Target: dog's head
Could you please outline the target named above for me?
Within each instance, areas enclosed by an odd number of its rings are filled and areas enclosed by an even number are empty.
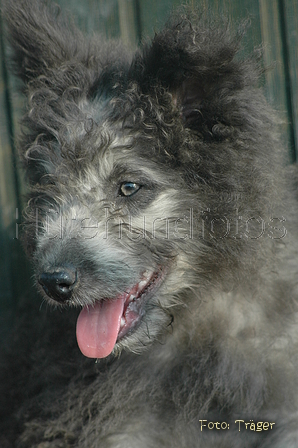
[[[52,303],[84,307],[78,319],[77,336],[81,351],[88,357],[104,357],[123,348],[138,352],[160,335],[177,316],[177,310],[190,305],[201,293],[224,283],[227,288],[231,287],[243,268],[251,265],[252,242],[263,230],[249,230],[240,215],[244,215],[259,225],[274,191],[272,180],[276,141],[273,121],[263,98],[255,85],[258,77],[257,63],[238,60],[239,34],[231,35],[227,25],[218,29],[218,23],[201,19],[189,12],[174,16],[162,32],[135,54],[131,54],[115,43],[105,43],[99,38],[87,39],[63,18],[41,1],[19,0],[5,6],[5,15],[14,52],[13,59],[16,71],[23,81],[29,105],[23,122],[27,129],[19,146],[32,188],[26,214],[25,246],[35,265],[36,283],[43,296]]]

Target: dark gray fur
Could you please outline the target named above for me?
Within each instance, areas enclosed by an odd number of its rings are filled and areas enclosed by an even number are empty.
[[[286,150],[280,143],[278,132],[279,123],[258,87],[261,65],[257,55],[243,61],[239,57],[241,31],[234,35],[224,21],[215,21],[188,11],[180,11],[152,41],[132,55],[116,43],[105,43],[98,36],[88,40],[52,7],[35,0],[6,1],[4,14],[12,47],[15,71],[23,81],[28,103],[20,147],[31,188],[30,199],[26,210],[25,247],[34,264],[36,283],[45,300],[54,304],[37,282],[41,273],[72,264],[77,268],[80,282],[62,313],[40,311],[28,300],[22,307],[13,347],[2,382],[3,415],[2,446],[12,447],[147,448],[243,448],[248,447],[293,448],[298,446],[297,389],[297,266],[294,201],[285,186],[283,168]],[[143,272],[164,266],[163,282],[146,303],[141,325],[117,344],[112,354],[97,363],[82,356],[75,342],[75,322],[80,306],[116,296],[138,282]],[[273,429],[259,432],[237,428],[235,419],[275,422]],[[120,196],[120,185],[126,181],[138,182],[143,187],[131,197]],[[201,430],[200,420],[229,423],[230,430]],[[98,229],[82,229],[82,220],[87,218]],[[145,236],[142,229],[143,215],[147,218]],[[36,209],[40,228],[36,231]],[[57,215],[63,213],[62,228]]]

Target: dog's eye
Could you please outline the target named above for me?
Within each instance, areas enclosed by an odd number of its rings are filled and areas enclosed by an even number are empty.
[[[138,184],[133,182],[123,182],[120,186],[120,195],[128,197],[129,196],[131,196],[138,191],[141,187],[142,186]]]

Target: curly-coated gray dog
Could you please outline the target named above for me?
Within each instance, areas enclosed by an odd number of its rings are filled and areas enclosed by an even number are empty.
[[[5,3],[4,14],[13,50],[14,69],[22,80],[28,102],[20,148],[30,184],[30,197],[25,215],[25,247],[33,262],[36,286],[46,302],[59,310],[35,310],[29,299],[23,307],[10,364],[6,365],[6,383],[1,396],[6,398],[3,446],[23,447],[136,448],[266,448],[293,448],[298,446],[297,265],[293,219],[295,203],[283,180],[283,156],[286,152],[278,140],[278,122],[257,86],[262,69],[257,55],[244,61],[239,58],[240,35],[229,32],[229,26],[185,10],[173,16],[164,29],[133,55],[114,42],[105,43],[98,37],[87,39],[53,7],[36,0],[19,0]]]

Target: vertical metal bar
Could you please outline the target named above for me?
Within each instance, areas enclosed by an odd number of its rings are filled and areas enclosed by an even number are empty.
[[[291,80],[290,72],[288,39],[286,29],[287,24],[286,19],[285,7],[284,0],[279,0],[278,3],[281,26],[282,51],[285,74],[285,79],[286,99],[290,123],[289,129],[290,133],[290,155],[292,163],[297,161],[296,144],[297,144],[293,122],[294,124],[294,116],[292,98],[292,90],[293,88]]]
[[[137,44],[140,44],[142,39],[142,31],[143,33],[142,27],[141,12],[140,1],[138,0],[134,0],[135,17],[136,25],[136,32]]]
[[[3,22],[0,14],[0,50],[1,58],[2,72],[4,87],[5,111],[7,118],[8,134],[11,151],[13,168],[14,184],[16,199],[16,204],[18,209],[21,210],[21,191],[20,184],[17,167],[17,163],[18,157],[16,148],[15,143],[15,135],[13,121],[13,116],[11,99],[9,91],[8,70],[7,72],[6,56],[3,31]]]

